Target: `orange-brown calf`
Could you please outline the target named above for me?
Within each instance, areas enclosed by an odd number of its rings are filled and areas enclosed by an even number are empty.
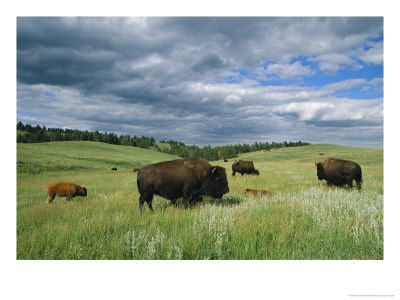
[[[59,182],[57,183],[50,184],[46,187],[47,195],[48,193],[47,202],[50,203],[53,201],[56,196],[60,196],[65,197],[67,201],[71,201],[73,197],[78,196],[87,196],[87,189],[76,184],[71,182]]]
[[[257,189],[259,190],[246,189],[245,191],[245,195],[247,196],[254,195],[252,196],[268,195],[272,195],[272,192],[268,190],[263,190]]]

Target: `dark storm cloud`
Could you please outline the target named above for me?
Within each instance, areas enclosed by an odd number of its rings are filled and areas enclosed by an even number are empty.
[[[218,69],[225,67],[226,67],[226,65],[222,58],[220,57],[216,54],[210,54],[206,56],[201,58],[200,59],[200,60],[193,65],[192,69],[196,72],[201,72],[209,70]]]
[[[338,123],[365,126],[370,115],[365,113],[353,119],[336,111],[334,115],[320,116],[318,108],[327,99],[335,102],[334,92],[347,82],[322,88],[287,85],[264,86],[261,82],[273,77],[301,81],[303,76],[314,76],[318,71],[333,74],[342,66],[355,64],[354,56],[362,60],[379,64],[383,57],[382,43],[373,41],[382,34],[382,18],[236,18],[232,17],[194,18],[185,17],[127,18],[41,18],[18,17],[17,22],[17,110],[52,118],[50,124],[37,117],[38,122],[47,126],[61,127],[65,126],[91,130],[101,130],[152,136],[162,139],[174,137],[187,143],[203,144],[265,139],[274,136],[298,138],[310,128]],[[300,56],[305,57],[320,68],[316,69],[291,60]],[[362,108],[362,101],[354,103],[348,98],[341,107]],[[371,81],[360,79],[357,84],[367,86]],[[237,78],[237,83],[228,83],[228,78]],[[52,101],[45,93],[51,93],[57,101]],[[27,115],[20,114],[18,119],[27,120]],[[309,107],[315,114],[306,114]],[[380,117],[371,123],[382,122]],[[266,62],[270,63],[267,69],[263,67]],[[374,111],[380,116],[381,108]]]

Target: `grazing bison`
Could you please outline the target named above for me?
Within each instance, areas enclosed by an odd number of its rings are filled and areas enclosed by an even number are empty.
[[[140,171],[140,168],[135,168],[134,167],[133,172],[137,172]]]
[[[113,171],[117,171],[117,169],[118,168],[114,167],[110,169]]]
[[[326,179],[328,186],[332,185],[338,186],[342,186],[346,184],[352,187],[353,178],[356,182],[359,191],[361,190],[362,178],[362,171],[360,165],[352,161],[336,159],[334,158],[329,158],[321,162],[315,163],[317,170],[317,175],[319,180]]]
[[[228,159],[224,159],[224,162],[228,162]]]
[[[76,184],[71,182],[57,182],[59,183],[55,183],[47,185],[46,190],[48,195],[47,200],[48,203],[50,203],[54,200],[55,196],[59,196],[66,197],[66,201],[71,201],[73,197],[80,196],[87,196],[87,189]]]
[[[254,174],[259,175],[259,171],[255,169],[253,162],[254,161],[245,161],[239,160],[239,162],[236,162],[232,164],[232,176],[235,176],[236,171],[237,172],[241,174],[242,176],[245,174]]]
[[[141,211],[143,204],[146,201],[151,211],[153,211],[152,205],[153,193],[170,200],[174,206],[177,199],[182,197],[185,208],[191,203],[201,200],[204,195],[208,195],[214,198],[221,198],[223,194],[228,193],[229,191],[225,168],[218,166],[211,166],[207,160],[198,158],[186,158],[184,159],[172,160],[149,165],[141,168],[137,176],[137,184],[140,195],[139,202],[139,207]]]
[[[272,192],[268,190],[259,190],[261,189],[256,190],[250,189],[246,189],[245,191],[245,195],[247,196],[254,195],[252,196],[265,195],[272,195]]]

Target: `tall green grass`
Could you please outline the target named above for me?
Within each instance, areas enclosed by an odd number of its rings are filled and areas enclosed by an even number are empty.
[[[139,195],[136,185],[136,174],[130,169],[136,161],[145,164],[175,158],[164,154],[142,149],[89,142],[63,142],[43,144],[43,148],[37,149],[38,144],[30,145],[17,145],[17,160],[51,163],[61,156],[67,164],[87,168],[51,170],[43,169],[39,172],[31,172],[27,169],[17,167],[17,259],[247,259],[383,259],[383,150],[320,145],[281,149],[277,151],[250,153],[239,158],[253,160],[261,175],[231,176],[231,162],[213,162],[226,167],[230,190],[222,199],[205,198],[203,202],[188,209],[171,206],[169,201],[157,196],[153,200],[154,213],[149,212],[145,204],[142,215],[137,208]],[[326,184],[317,180],[314,161],[322,160],[325,156],[341,157],[359,162],[363,170],[363,189],[361,193],[347,188],[327,188]],[[50,206],[46,202],[45,185],[58,181],[72,181],[88,187],[88,196],[84,198],[76,197],[71,203],[58,196]],[[274,195],[261,197],[244,197],[244,189],[249,188],[270,189]],[[121,162],[121,170],[112,173],[109,168],[115,164],[108,159]]]

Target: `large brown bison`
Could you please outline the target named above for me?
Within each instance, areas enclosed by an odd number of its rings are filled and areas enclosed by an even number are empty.
[[[223,194],[228,193],[229,191],[225,168],[218,166],[211,166],[207,160],[199,158],[186,158],[184,159],[172,160],[149,165],[141,168],[137,176],[137,184],[140,195],[139,202],[139,207],[142,211],[143,202],[147,202],[149,209],[153,211],[152,205],[153,193],[170,200],[174,206],[177,199],[183,197],[183,203],[186,207],[191,203],[201,200],[203,196],[208,195],[214,198],[221,198]]]
[[[321,162],[315,163],[317,170],[317,175],[319,180],[326,179],[328,186],[334,185],[337,186],[342,186],[346,184],[352,187],[352,181],[355,180],[359,191],[361,190],[362,178],[362,171],[360,165],[352,161],[337,159],[333,158],[329,158]]]
[[[46,190],[48,195],[47,200],[48,204],[52,202],[56,196],[66,197],[66,201],[71,201],[73,197],[80,196],[87,196],[87,189],[76,184],[71,182],[57,182],[59,183],[55,183],[47,185]]]
[[[259,171],[255,169],[253,162],[254,161],[245,161],[239,160],[239,162],[236,162],[232,164],[232,176],[235,176],[236,171],[237,172],[241,174],[242,176],[245,174],[252,174],[259,175]]]

